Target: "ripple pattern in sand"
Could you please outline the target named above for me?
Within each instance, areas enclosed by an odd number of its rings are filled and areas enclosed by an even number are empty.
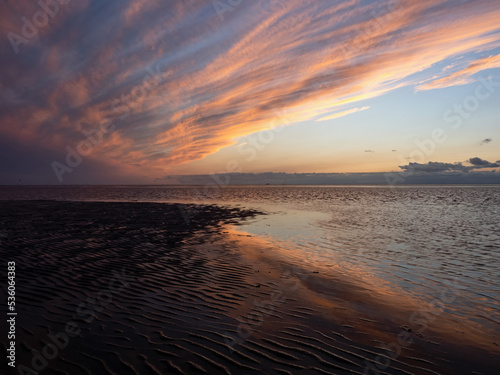
[[[222,224],[251,217],[257,212],[224,209],[214,206],[199,207],[187,226],[177,206],[151,203],[91,203],[38,201],[34,202],[1,202],[0,221],[8,236],[1,250],[1,258],[16,260],[19,286],[18,363],[30,366],[34,351],[39,352],[50,342],[49,335],[62,332],[68,322],[75,322],[82,332],[53,358],[41,373],[55,374],[225,374],[363,374],[367,358],[388,358],[389,354],[381,348],[356,343],[345,335],[351,329],[333,325],[313,308],[285,293],[286,301],[275,305],[262,321],[245,321],[252,333],[230,348],[228,344],[241,335],[242,318],[255,309],[255,300],[269,300],[276,289],[285,288],[265,278],[254,266],[239,260],[237,249],[232,248],[230,243],[219,240]],[[411,362],[411,351],[392,361],[388,374],[436,373],[438,366],[433,358],[419,358]],[[116,292],[111,291],[110,282],[113,278],[121,288]]]

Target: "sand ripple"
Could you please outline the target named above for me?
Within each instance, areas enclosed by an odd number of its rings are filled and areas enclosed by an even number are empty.
[[[281,281],[266,279],[253,264],[241,261],[238,250],[222,240],[221,229],[225,223],[252,217],[258,212],[232,210],[211,206],[198,207],[187,226],[177,206],[151,203],[97,203],[36,201],[32,202],[1,202],[0,221],[8,236],[0,252],[1,259],[16,260],[19,286],[18,363],[31,367],[32,350],[40,351],[49,341],[48,334],[63,331],[67,322],[75,322],[81,330],[80,336],[71,338],[68,346],[60,351],[57,357],[49,361],[43,373],[52,374],[220,374],[363,374],[367,361],[377,356],[391,360],[391,366],[380,373],[403,374],[438,373],[444,361],[407,353],[393,360],[384,349],[356,342],[348,337],[351,328],[334,325],[325,318],[325,309],[304,305],[300,297],[290,292],[284,303],[276,303],[261,321],[250,321],[246,316],[256,310],[255,301],[269,300]],[[117,292],[110,291],[110,282],[116,274],[126,274],[126,284]],[[251,329],[251,335],[242,335],[242,324]],[[372,325],[377,323],[366,318],[359,324]],[[236,345],[230,346],[234,339],[238,340]]]

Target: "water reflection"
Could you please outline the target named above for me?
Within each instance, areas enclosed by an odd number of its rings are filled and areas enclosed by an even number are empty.
[[[445,311],[455,318],[500,334],[500,186],[405,186],[394,188],[384,187],[314,186],[234,186],[221,188],[209,196],[203,196],[203,187],[121,186],[92,187],[0,187],[0,199],[102,200],[212,203],[265,209],[270,215],[257,218],[239,229],[266,239],[275,253],[287,249],[283,258],[311,269],[329,270],[332,274],[349,276],[385,295],[403,295],[415,301],[428,301],[438,297],[451,281],[457,280],[468,288]]]

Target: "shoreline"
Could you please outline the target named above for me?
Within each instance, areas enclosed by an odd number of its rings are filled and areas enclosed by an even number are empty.
[[[372,319],[375,310],[369,291],[358,289],[344,279],[330,279],[322,271],[308,270],[275,256],[276,249],[257,236],[234,229],[246,220],[258,219],[262,212],[209,205],[181,205],[185,210],[192,213],[188,224],[181,215],[177,204],[129,202],[0,201],[2,227],[7,234],[3,241],[1,254],[3,259],[14,259],[18,265],[19,315],[25,320],[18,324],[17,362],[29,366],[32,360],[31,350],[43,351],[40,343],[52,332],[60,332],[69,321],[77,321],[82,335],[72,338],[68,347],[47,363],[47,368],[73,374],[96,373],[107,368],[120,373],[147,373],[156,370],[162,373],[218,372],[249,373],[374,373],[370,366],[378,358],[389,362],[387,369],[374,368],[381,373],[429,373],[423,369],[443,373],[462,373],[494,369],[494,358],[487,359],[485,350],[454,344],[452,340],[428,343],[436,338],[425,333],[423,338],[401,328],[407,312],[395,314],[397,308],[389,303]],[[126,271],[125,287],[108,301],[105,292],[112,276]],[[413,340],[411,345],[401,346],[401,353],[395,356],[382,346],[398,340],[398,332],[404,332]],[[481,361],[464,357],[463,352],[476,354]]]

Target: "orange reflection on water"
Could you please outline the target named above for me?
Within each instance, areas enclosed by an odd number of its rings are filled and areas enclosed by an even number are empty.
[[[401,326],[411,330],[412,337],[423,342],[431,341],[444,345],[456,345],[483,350],[500,355],[500,351],[494,341],[499,332],[478,322],[476,316],[464,315],[458,304],[463,303],[463,285],[451,283],[441,291],[440,297],[427,299],[414,295],[412,291],[379,278],[369,267],[360,262],[341,272],[338,266],[341,261],[334,253],[330,254],[327,264],[322,257],[308,257],[303,247],[299,247],[292,241],[278,242],[243,231],[238,226],[228,226],[224,228],[228,240],[250,264],[265,264],[268,270],[262,277],[281,282],[292,279],[287,283],[297,287],[286,289],[290,295],[303,301],[304,305],[312,307],[318,315],[337,324],[371,322],[363,325],[362,330],[367,339],[391,342],[402,330]],[[303,261],[306,256],[308,261]]]

